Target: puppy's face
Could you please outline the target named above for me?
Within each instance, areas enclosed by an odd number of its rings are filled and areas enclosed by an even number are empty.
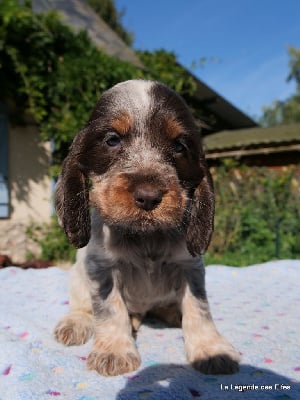
[[[135,80],[116,85],[102,95],[86,127],[78,134],[64,163],[56,194],[56,209],[69,238],[78,248],[87,242],[89,236],[88,207],[87,203],[88,199],[97,209],[106,223],[133,232],[150,232],[157,229],[182,228],[187,219],[190,222],[202,213],[203,220],[208,219],[208,223],[197,221],[203,225],[200,229],[207,229],[205,242],[209,241],[212,228],[213,208],[213,197],[210,177],[206,167],[199,133],[190,112],[182,99],[174,92],[158,82]],[[92,190],[88,193],[88,180],[92,182]]]
[[[83,154],[79,161],[81,166],[92,180],[91,202],[98,210],[107,224],[114,225],[133,231],[146,231],[180,226],[185,212],[190,190],[198,184],[201,179],[201,172],[199,166],[199,144],[200,138],[186,105],[176,94],[161,84],[147,81],[129,81],[116,86],[102,96],[91,118],[88,128]]]

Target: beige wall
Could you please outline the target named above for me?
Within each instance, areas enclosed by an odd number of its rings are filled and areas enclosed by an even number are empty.
[[[51,182],[49,178],[50,148],[50,143],[41,143],[40,136],[36,126],[29,126],[25,127],[10,127],[9,132],[9,180],[10,202],[10,217],[7,219],[0,219],[0,253],[9,255],[15,261],[24,261],[27,251],[34,251],[34,247],[26,237],[25,232],[26,227],[32,222],[36,222],[40,223],[49,221],[51,213]]]

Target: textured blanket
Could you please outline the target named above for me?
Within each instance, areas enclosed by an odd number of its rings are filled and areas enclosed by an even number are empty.
[[[300,261],[279,261],[243,268],[212,266],[206,268],[207,289],[212,312],[219,331],[243,354],[240,372],[229,376],[206,376],[194,370],[186,363],[181,329],[170,328],[152,319],[142,325],[137,338],[137,345],[142,358],[142,365],[137,372],[118,377],[106,378],[86,369],[85,361],[91,346],[91,341],[80,347],[65,347],[55,342],[52,335],[54,325],[68,309],[67,281],[69,272],[55,267],[42,270],[23,270],[13,267],[0,270],[0,400],[58,399],[87,400],[196,399],[204,400],[213,399],[274,399],[279,400],[300,399]]]

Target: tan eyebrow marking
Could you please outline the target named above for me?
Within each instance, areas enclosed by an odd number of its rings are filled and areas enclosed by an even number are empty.
[[[131,130],[132,126],[132,122],[131,118],[129,114],[124,112],[113,119],[111,125],[114,130],[118,133],[122,135],[125,135]]]
[[[165,126],[166,132],[169,137],[173,139],[175,139],[179,136],[184,132],[184,128],[181,122],[177,120],[173,117],[170,117],[165,120]]]

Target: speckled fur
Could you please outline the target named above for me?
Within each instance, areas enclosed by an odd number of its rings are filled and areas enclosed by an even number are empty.
[[[184,102],[172,90],[157,82],[135,80],[121,83],[103,94],[87,126],[77,135],[63,166],[56,193],[56,209],[62,225],[71,242],[80,248],[71,275],[70,298],[70,313],[60,321],[55,329],[55,336],[58,341],[66,345],[85,343],[93,334],[93,346],[87,361],[88,367],[106,376],[118,375],[137,369],[141,363],[134,339],[132,327],[136,331],[143,317],[150,312],[177,326],[182,322],[187,357],[194,367],[205,373],[232,373],[238,370],[239,354],[217,331],[210,313],[205,290],[204,268],[201,256],[209,244],[213,227],[214,199],[211,178],[205,162],[199,134],[190,112]],[[136,194],[140,189],[159,194],[157,204],[146,210],[137,203]],[[117,141],[111,145],[108,139],[113,136]],[[91,205],[92,209],[91,218],[88,211]],[[89,181],[93,186],[89,192]]]

